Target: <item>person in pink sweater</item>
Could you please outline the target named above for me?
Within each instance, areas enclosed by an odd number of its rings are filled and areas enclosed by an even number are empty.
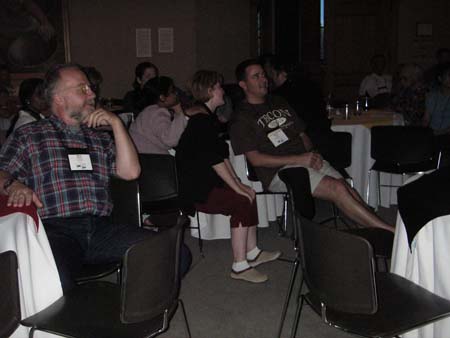
[[[180,137],[184,130],[187,124],[187,119],[182,108],[177,96],[174,83],[171,78],[165,76],[161,76],[149,80],[143,88],[148,105],[131,124],[129,131],[139,153],[168,154],[170,149],[176,146]]]

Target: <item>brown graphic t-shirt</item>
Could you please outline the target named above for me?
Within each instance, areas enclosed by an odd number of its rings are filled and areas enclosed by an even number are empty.
[[[230,124],[230,137],[232,146],[235,154],[237,155],[256,150],[262,153],[273,155],[286,155],[301,154],[307,151],[299,134],[306,129],[305,123],[299,119],[295,112],[283,98],[274,96],[267,99],[264,104],[250,104],[247,102],[242,102],[236,109],[232,120]],[[256,173],[264,188],[268,188],[272,180],[279,168],[255,167]],[[281,139],[281,141],[277,143],[276,139]],[[278,144],[276,147],[273,142]]]

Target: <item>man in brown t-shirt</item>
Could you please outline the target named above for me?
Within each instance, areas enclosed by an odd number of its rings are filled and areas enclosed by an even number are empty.
[[[287,188],[277,175],[279,169],[289,167],[305,167],[308,171],[311,183],[311,191],[314,197],[331,201],[348,216],[356,222],[365,226],[382,228],[394,233],[394,228],[383,221],[368,208],[356,191],[349,186],[342,178],[340,174],[325,161],[319,153],[313,151],[313,144],[305,132],[306,126],[297,116],[291,107],[281,98],[268,96],[268,82],[263,69],[257,60],[245,60],[236,67],[236,75],[239,85],[245,93],[245,99],[235,110],[235,114],[230,125],[230,137],[235,154],[245,154],[246,158],[255,168],[256,173],[265,188],[274,191],[283,191]]]

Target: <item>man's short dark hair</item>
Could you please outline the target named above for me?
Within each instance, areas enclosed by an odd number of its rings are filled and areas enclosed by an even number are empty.
[[[60,74],[62,70],[67,69],[76,69],[84,73],[83,67],[78,64],[74,63],[67,63],[65,64],[57,64],[53,66],[49,69],[45,75],[43,85],[43,89],[44,99],[46,100],[47,104],[51,105],[54,93],[55,88],[57,84],[60,79]]]
[[[254,65],[258,65],[262,66],[258,59],[247,59],[238,64],[238,65],[235,70],[235,74],[237,82],[238,82],[242,81],[246,79],[246,69],[250,66]]]

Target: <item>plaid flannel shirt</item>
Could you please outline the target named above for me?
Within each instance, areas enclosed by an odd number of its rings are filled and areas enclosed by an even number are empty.
[[[112,205],[109,190],[110,176],[116,172],[115,157],[115,147],[111,136],[106,132],[96,130],[83,125],[77,129],[68,126],[56,117],[53,116],[47,119],[25,125],[17,129],[7,140],[0,152],[0,169],[8,172],[20,181],[35,191],[45,206],[39,210],[39,214],[42,219],[53,217],[63,217],[85,215],[107,216],[111,213]],[[67,154],[67,148],[88,148],[93,168],[93,172],[74,172],[70,170]]]

